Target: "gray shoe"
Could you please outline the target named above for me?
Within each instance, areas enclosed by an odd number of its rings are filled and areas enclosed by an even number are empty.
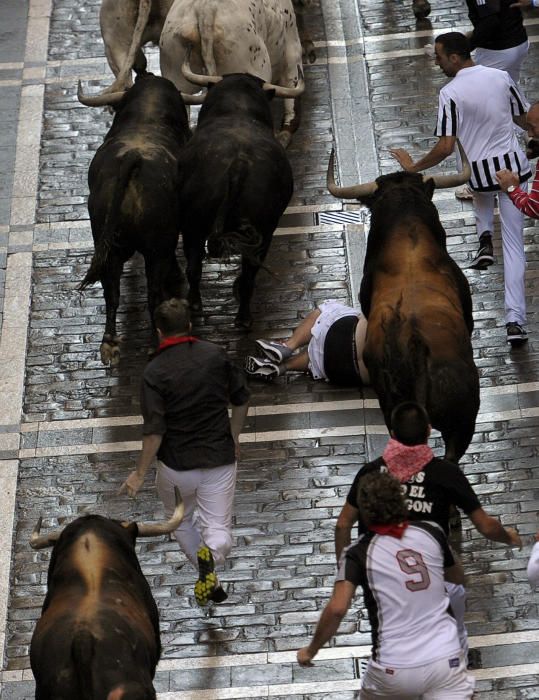
[[[261,339],[255,341],[256,345],[268,359],[279,364],[283,362],[293,354],[293,350],[282,343]]]
[[[513,347],[517,347],[523,344],[528,341],[528,336],[526,330],[519,324],[515,322],[511,322],[506,324],[507,336],[507,340]]]
[[[286,370],[285,365],[280,365],[268,359],[262,359],[251,356],[246,356],[245,361],[244,368],[247,375],[251,377],[255,377],[265,381],[269,381],[283,374]]]

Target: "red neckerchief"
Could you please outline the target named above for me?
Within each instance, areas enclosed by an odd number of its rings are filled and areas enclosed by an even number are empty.
[[[380,535],[387,535],[392,536],[396,538],[401,539],[405,531],[408,526],[408,521],[404,521],[404,522],[396,524],[380,525],[370,525],[368,529]]]
[[[160,352],[165,349],[172,346],[189,342],[190,343],[199,341],[197,337],[191,336],[175,336],[164,338],[160,343],[157,352]]]
[[[401,483],[405,483],[415,474],[421,471],[434,457],[432,449],[426,444],[407,446],[391,438],[384,450],[382,457],[390,472]]]

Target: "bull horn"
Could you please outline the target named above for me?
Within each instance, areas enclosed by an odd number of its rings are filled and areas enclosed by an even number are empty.
[[[376,182],[371,182],[348,187],[340,187],[336,186],[334,176],[334,166],[335,156],[334,149],[332,149],[327,172],[327,187],[330,193],[334,196],[341,199],[359,199],[366,196],[371,195],[375,192],[378,186],[377,186]]]
[[[84,95],[82,89],[81,80],[78,81],[77,98],[83,105],[92,107],[107,106],[113,106],[119,103],[125,94],[125,91],[107,93],[103,93],[96,95]]]
[[[179,491],[177,487],[175,487],[175,509],[170,519],[163,523],[142,523],[138,524],[138,536],[143,537],[155,536],[162,534],[167,534],[178,528],[184,516],[184,505]]]
[[[305,88],[305,84],[303,79],[299,79],[297,87],[287,87],[273,84],[265,82],[263,85],[263,90],[267,91],[271,90],[275,91],[275,95],[276,97],[285,99],[290,98],[295,98],[299,96],[304,92]]]
[[[457,147],[458,147],[462,163],[462,168],[459,173],[450,175],[435,175],[430,177],[424,176],[423,178],[424,182],[429,179],[433,179],[436,189],[456,187],[463,184],[469,180],[471,176],[471,169],[469,161],[460,141],[457,138]]]
[[[45,535],[39,535],[42,523],[42,517],[39,517],[38,521],[32,533],[30,540],[30,545],[35,550],[53,546],[60,536],[64,528],[57,529]]]
[[[216,84],[222,80],[222,76],[212,76],[197,74],[193,73],[191,68],[189,59],[190,55],[190,49],[182,65],[182,74],[189,82],[202,87],[209,87],[209,85]]]
[[[204,103],[207,93],[195,94],[196,95],[180,92],[181,96],[183,100],[185,105],[200,105]]]

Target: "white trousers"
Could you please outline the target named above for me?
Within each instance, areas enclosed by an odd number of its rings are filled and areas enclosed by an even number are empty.
[[[475,684],[475,680],[473,676],[467,673],[463,657],[457,654],[453,657],[446,658],[423,665],[407,668],[389,668],[370,659],[361,685],[360,700],[420,700],[467,700],[472,697]]]
[[[467,660],[468,654],[468,639],[467,632],[464,621],[465,610],[466,592],[463,585],[451,583],[446,581],[445,586],[446,591],[450,599],[451,608],[457,625],[457,630],[460,644],[465,660]]]
[[[525,274],[526,261],[524,249],[523,232],[524,217],[522,213],[512,202],[505,192],[473,192],[473,200],[477,231],[479,236],[486,231],[494,232],[494,217],[495,195],[498,194],[498,200],[501,226],[505,291],[505,323],[516,322],[522,325],[526,325]],[[527,183],[521,183],[520,188],[527,192],[528,187]]]
[[[480,64],[487,67],[491,67],[507,71],[515,84],[519,84],[521,66],[528,53],[529,46],[529,42],[527,41],[517,46],[502,50],[493,50],[481,48],[476,49],[474,57],[475,63]]]
[[[164,505],[166,517],[171,516],[175,506],[174,485],[179,488],[185,509],[183,520],[174,534],[181,548],[196,569],[197,567],[197,551],[204,542],[211,551],[216,564],[222,565],[232,546],[232,537],[231,532],[234,496],[236,480],[236,463],[213,468],[178,471],[170,469],[163,462],[158,462],[156,481],[157,492]],[[198,522],[195,522],[195,506],[198,510]]]

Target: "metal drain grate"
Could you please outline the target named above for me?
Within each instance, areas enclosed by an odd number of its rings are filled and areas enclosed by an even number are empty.
[[[319,218],[319,224],[359,224],[363,223],[363,217],[361,212],[359,210],[355,211],[335,211],[321,212],[318,214]]]

